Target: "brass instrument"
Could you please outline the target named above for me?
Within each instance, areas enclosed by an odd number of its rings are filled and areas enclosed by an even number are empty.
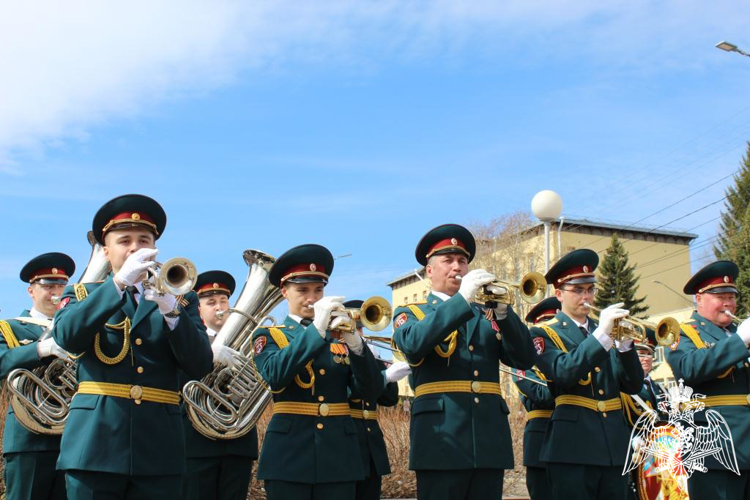
[[[38,434],[61,435],[69,413],[71,401],[77,389],[76,362],[72,359],[54,358],[49,364],[32,370],[16,369],[9,372],[7,385],[11,395],[11,403],[17,420],[31,432]],[[92,247],[92,251],[89,262],[78,283],[89,283],[103,280],[110,273],[110,265],[106,258],[102,246],[93,238],[93,233],[89,231],[87,238]],[[52,325],[42,335],[39,340],[44,340],[50,336]]]
[[[373,296],[363,302],[361,308],[348,308],[344,311],[333,311],[331,315],[331,322],[338,317],[342,317],[346,320],[331,332],[335,334],[350,333],[355,333],[358,321],[365,328],[371,331],[380,331],[384,329],[389,325],[392,314],[392,309],[389,303],[385,298],[378,296]]]
[[[672,344],[680,333],[679,321],[671,317],[665,317],[657,324],[640,320],[630,317],[619,319],[615,319],[611,336],[614,340],[621,341],[629,339],[639,343],[647,343],[647,330],[654,331],[656,340],[659,345],[666,346]],[[601,313],[601,309],[595,307],[585,302],[584,305],[598,314]]]
[[[169,293],[176,296],[185,295],[193,289],[197,280],[197,268],[189,259],[178,257],[170,259],[164,263],[156,262],[156,268],[158,272],[152,272],[153,276],[151,280],[147,279],[142,281],[144,289],[150,288],[162,295]]]
[[[736,316],[728,310],[724,310],[723,312],[727,315],[731,317],[733,323],[739,326],[743,321],[744,320]]]
[[[220,315],[230,314],[214,340],[239,352],[241,357],[239,364],[234,368],[217,365],[212,372],[200,381],[190,381],[184,386],[182,391],[188,415],[195,429],[203,435],[212,439],[234,439],[250,432],[272,399],[272,395],[257,371],[253,361],[252,336],[255,330],[267,320],[275,321],[267,314],[283,300],[280,289],[269,283],[268,272],[275,259],[259,250],[246,250],[242,256],[249,267],[247,279],[234,307]]]
[[[544,387],[548,387],[548,384],[546,382],[533,379],[524,375],[519,374],[515,371],[500,364],[499,369],[500,371],[516,377],[519,377],[533,383],[544,386]]]
[[[474,298],[474,302],[484,305],[488,302],[494,302],[500,304],[515,305],[515,290],[519,290],[522,300],[528,304],[535,304],[541,301],[546,294],[547,284],[546,280],[542,274],[534,271],[530,271],[522,276],[520,282],[514,282],[502,280],[496,280],[480,288]],[[463,277],[459,275],[455,278],[461,280]]]
[[[388,337],[369,335],[364,335],[363,338],[364,341],[378,348],[384,349],[396,353],[401,353],[397,348],[392,347],[391,341],[392,339]]]

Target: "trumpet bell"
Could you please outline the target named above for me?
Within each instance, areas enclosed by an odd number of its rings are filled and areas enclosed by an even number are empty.
[[[360,321],[364,327],[371,331],[380,331],[384,329],[390,324],[392,313],[392,309],[387,299],[379,296],[373,296],[365,301],[360,308]]]
[[[529,304],[536,304],[542,300],[546,294],[547,285],[547,281],[541,273],[533,271],[530,271],[523,276],[519,284],[519,290],[523,301]]]
[[[195,265],[189,259],[178,257],[170,259],[160,266],[160,270],[156,286],[157,291],[163,291],[177,296],[186,294],[192,290],[197,280],[197,270]]]
[[[669,317],[664,317],[657,325],[655,329],[655,334],[656,340],[659,345],[666,346],[673,344],[677,339],[680,334],[680,327],[679,323],[675,318]]]

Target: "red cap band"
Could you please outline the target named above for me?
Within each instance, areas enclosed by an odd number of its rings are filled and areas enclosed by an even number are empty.
[[[569,281],[577,278],[595,276],[595,275],[590,266],[585,265],[579,266],[568,269],[561,277],[556,279],[553,284],[556,289],[560,287]]]
[[[37,271],[33,273],[31,278],[29,279],[29,283],[33,283],[35,281],[39,279],[51,279],[68,280],[69,276],[65,272],[63,269],[57,268],[44,268]]]
[[[158,237],[158,233],[156,225],[148,214],[140,212],[123,212],[113,217],[102,229],[102,235],[104,235],[114,226],[121,224],[140,224],[149,227]]]
[[[197,289],[196,292],[199,295],[211,292],[224,292],[228,295],[231,295],[231,291],[227,285],[222,283],[215,282],[213,283],[207,283]]]
[[[295,277],[308,276],[318,276],[326,279],[330,276],[325,271],[325,269],[322,265],[313,263],[306,263],[304,264],[299,264],[288,269],[280,281],[282,283],[288,279]]]
[[[452,249],[463,253],[469,257],[469,253],[466,249],[464,243],[456,238],[447,239],[441,240],[436,243],[431,247],[426,256],[428,259],[437,252],[443,250],[448,249]]]
[[[736,286],[732,276],[715,276],[703,282],[697,287],[698,289],[697,293],[703,293],[707,291],[715,288],[724,287],[731,287],[736,288]]]

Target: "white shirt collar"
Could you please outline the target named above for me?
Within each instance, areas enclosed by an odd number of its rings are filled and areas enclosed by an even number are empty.
[[[581,328],[582,326],[588,333],[589,328],[588,327],[588,318],[586,319],[584,323],[580,323],[573,318],[571,317],[570,319],[575,323],[577,327]]]
[[[442,300],[445,301],[449,300],[452,297],[442,292],[437,292],[439,291],[432,290],[432,292],[431,293]]]
[[[292,315],[290,312],[289,317],[301,325],[301,320],[304,319],[300,316],[293,314]]]
[[[218,332],[214,330],[207,326],[207,333],[209,337],[214,337],[216,336]]]
[[[35,318],[33,319],[51,320],[52,318],[44,314],[32,307],[32,308],[29,312],[30,317]]]

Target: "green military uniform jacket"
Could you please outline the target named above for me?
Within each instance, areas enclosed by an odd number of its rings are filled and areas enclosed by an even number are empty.
[[[30,370],[49,363],[53,358],[39,359],[37,349],[37,341],[43,333],[43,328],[37,325],[24,323],[16,320],[7,320],[15,339],[20,345],[10,348],[8,340],[15,346],[14,340],[0,335],[0,377],[4,380],[13,369],[22,368]],[[9,405],[5,423],[3,439],[3,454],[36,451],[55,451],[60,449],[60,436],[36,434],[27,429],[16,420],[13,408]],[[29,310],[24,310],[19,317],[30,317]]]
[[[254,333],[255,363],[262,377],[273,392],[274,404],[281,403],[348,404],[348,388],[353,388],[365,397],[378,397],[382,388],[382,375],[373,354],[364,346],[362,355],[348,354],[349,363],[335,362],[330,332],[324,340],[313,324],[304,327],[288,316],[282,325],[277,326],[289,342],[286,347],[280,348],[267,327],[261,327]],[[357,439],[357,427],[351,416],[314,416],[291,414],[275,414],[268,425],[260,455],[258,479],[296,482],[309,484],[358,481],[364,478]],[[297,382],[308,385],[311,377],[306,367],[308,361],[315,378],[313,387],[304,388]],[[334,344],[338,348],[343,348],[343,344]]]
[[[530,412],[541,411],[549,411],[554,410],[554,398],[549,388],[515,376],[514,381],[519,390],[523,406],[530,414],[524,429],[523,453],[523,465],[529,467],[546,467],[545,463],[541,462],[539,458],[550,418],[546,417],[536,417]],[[534,380],[545,381],[544,376],[535,369],[523,372],[522,375]]]
[[[236,456],[246,457],[254,459],[258,459],[258,439],[257,428],[254,428],[245,435],[235,439],[212,439],[205,436],[196,430],[189,418],[185,409],[185,404],[183,401],[183,425],[185,433],[186,455],[187,458],[204,458],[213,457]],[[191,379],[182,371],[179,385],[181,389]]]
[[[481,382],[499,383],[499,361],[516,368],[529,369],[534,363],[533,348],[527,328],[509,306],[506,319],[497,322],[499,332],[495,331],[478,304],[470,304],[459,293],[445,301],[430,293],[426,303],[414,304],[426,317],[420,321],[410,307],[399,307],[394,314],[394,342],[412,366],[413,385],[418,392],[421,385],[435,382],[460,381],[466,384]],[[415,470],[454,470],[480,468],[513,469],[513,456],[510,430],[507,417],[509,410],[503,397],[498,394],[462,392],[443,392],[416,396],[411,411],[411,430],[410,469]],[[454,351],[446,358],[437,353],[436,348],[446,356],[451,349],[451,343],[444,340],[455,331]]]
[[[355,418],[360,452],[365,476],[370,474],[370,460],[373,462],[378,476],[388,475],[391,471],[383,434],[377,420]],[[381,383],[381,392],[379,397],[373,397],[365,398],[355,389],[350,390],[349,406],[353,411],[370,412],[377,411],[379,406],[384,407],[394,406],[399,402],[398,387],[397,382],[387,383],[385,377],[385,364],[381,361],[376,361],[381,369],[382,378]]]
[[[593,335],[596,324],[588,319],[589,334],[585,337],[574,321],[561,311],[554,318],[544,324],[558,335],[567,351],[560,349],[543,328],[534,326],[531,330],[538,356],[537,366],[546,377],[553,397],[572,395],[599,401],[604,401],[621,398],[621,393],[632,394],[639,392],[642,387],[644,376],[635,348],[621,354],[614,345],[608,352]],[[601,466],[623,466],[629,448],[630,429],[621,410],[601,412],[579,406],[558,404],[553,412],[540,457],[542,461]]]
[[[684,326],[679,341],[671,346],[667,359],[676,379],[684,379],[684,385],[692,388],[694,392],[708,397],[732,395],[747,399],[750,392],[750,352],[736,332],[734,325],[728,326],[729,335],[722,329],[695,312],[686,324],[692,326],[697,332],[704,348],[698,348],[693,340],[685,332]],[[747,438],[750,434],[750,406],[744,404],[733,406],[719,406],[707,408],[718,412],[724,417],[731,432],[739,468],[745,475],[750,467],[750,442]],[[713,456],[707,456],[704,465],[709,469],[725,469]],[[702,426],[707,425],[705,411],[694,413],[694,422]]]
[[[188,302],[182,309],[174,330],[170,330],[156,303],[140,297],[138,304],[125,292],[120,296],[111,276],[105,282],[85,285],[89,297],[79,301],[73,288],[67,288],[62,298],[61,307],[55,317],[54,338],[61,347],[71,353],[84,353],[78,361],[78,380],[134,385],[179,392],[179,370],[184,370],[191,378],[202,378],[211,370],[213,357],[203,323],[199,317],[197,295],[192,291],[183,298]],[[127,398],[78,393],[73,399],[63,435],[58,469],[97,471],[128,475],[177,475],[185,472],[185,442],[180,405],[142,401],[140,405]],[[98,337],[102,354],[113,358],[124,348],[124,330],[106,325],[119,325],[128,318],[131,323],[129,348],[123,360],[114,364],[105,363],[94,346]]]

